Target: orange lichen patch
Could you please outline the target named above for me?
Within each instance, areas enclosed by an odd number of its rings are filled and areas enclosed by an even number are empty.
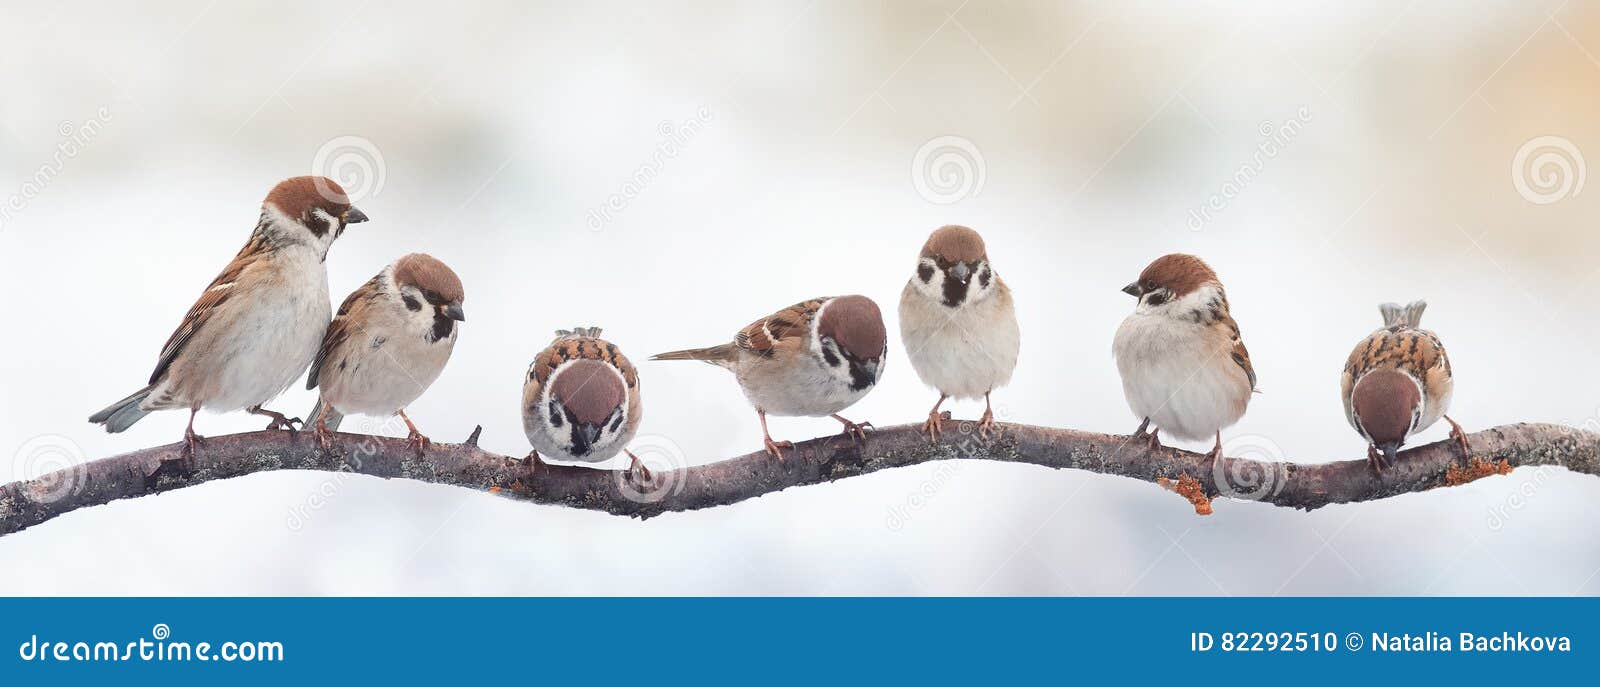
[[[531,494],[531,489],[523,483],[520,479],[516,479],[511,484],[504,487],[498,485],[490,486],[487,491],[492,494],[501,495],[508,491],[514,494],[523,495]]]
[[[1199,480],[1183,472],[1176,482],[1165,477],[1158,478],[1157,484],[1186,498],[1194,507],[1197,515],[1205,516],[1213,513],[1211,502]]]
[[[1509,474],[1513,469],[1506,460],[1502,459],[1498,461],[1491,462],[1482,458],[1473,457],[1464,468],[1453,464],[1447,469],[1446,480],[1446,486],[1456,486],[1478,480],[1488,476]]]

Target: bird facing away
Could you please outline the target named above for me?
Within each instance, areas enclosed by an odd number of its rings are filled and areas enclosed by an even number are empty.
[[[899,306],[900,331],[910,362],[920,379],[941,394],[922,429],[935,441],[941,430],[939,407],[948,398],[985,400],[986,409],[977,428],[983,438],[995,423],[989,393],[1009,382],[1017,363],[1020,347],[1020,332],[1010,289],[991,268],[982,237],[970,228],[950,224],[933,232],[922,247],[915,272],[903,290]]]
[[[537,355],[527,374],[522,397],[522,415],[525,432],[534,450],[528,457],[528,465],[536,470],[540,453],[565,461],[602,462],[624,451],[630,458],[634,478],[648,481],[652,477],[639,458],[626,448],[640,426],[643,411],[637,370],[614,344],[600,337],[601,328],[578,328],[558,331],[555,341]]]
[[[1404,306],[1388,302],[1379,306],[1384,325],[1358,343],[1348,359],[1342,374],[1341,395],[1347,419],[1351,425],[1368,443],[1368,461],[1378,474],[1392,464],[1399,449],[1410,436],[1426,429],[1442,417],[1451,425],[1451,438],[1457,441],[1464,455],[1470,455],[1470,446],[1461,427],[1447,415],[1453,392],[1452,369],[1441,340],[1433,332],[1419,328],[1426,302],[1419,300]]]
[[[313,415],[318,440],[326,447],[331,443],[330,430],[336,428],[344,415],[355,414],[388,417],[398,414],[409,430],[408,441],[420,452],[431,443],[408,417],[404,408],[415,401],[438,377],[451,356],[465,318],[463,284],[447,265],[427,254],[406,254],[347,296],[327,330],[308,377],[307,388],[323,390]]]
[[[1209,457],[1214,462],[1221,454],[1220,430],[1239,421],[1256,387],[1256,376],[1222,286],[1214,271],[1202,260],[1192,255],[1172,254],[1158,258],[1143,270],[1138,279],[1121,290],[1138,299],[1135,311],[1122,322],[1114,338],[1113,350],[1129,407],[1142,421],[1134,436],[1148,439],[1151,448],[1160,447],[1158,432],[1163,431],[1184,440],[1202,440],[1215,436],[1216,443]]]
[[[878,305],[863,295],[816,298],[793,305],[740,329],[733,342],[710,347],[670,352],[654,356],[651,360],[700,360],[731,370],[746,396],[757,411],[767,452],[782,461],[782,449],[793,447],[792,441],[775,442],[767,429],[766,416],[830,416],[844,424],[844,432],[863,442],[870,423],[855,423],[837,414],[868,394],[881,377],[886,353],[886,333]]]
[[[292,429],[299,420],[261,408],[295,382],[313,361],[331,317],[325,262],[328,250],[348,225],[367,221],[367,216],[354,207],[338,183],[324,177],[294,177],[276,184],[263,202],[259,219],[245,246],[203,292],[163,348],[148,385],[90,417],[90,422],[104,425],[108,432],[122,432],[154,410],[189,409],[190,419],[185,434],[185,455],[191,457],[202,438],[194,432],[194,415],[200,410],[227,412],[243,409],[272,419],[267,429]]]

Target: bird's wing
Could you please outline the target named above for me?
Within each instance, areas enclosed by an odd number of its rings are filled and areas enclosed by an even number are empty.
[[[165,344],[161,352],[157,365],[148,382],[153,385],[161,381],[177,358],[217,314],[240,290],[239,285],[272,250],[262,234],[253,234],[251,239],[240,252],[208,286],[186,314],[182,322]]]
[[[1220,321],[1230,336],[1231,349],[1229,353],[1234,363],[1240,366],[1247,376],[1252,392],[1257,388],[1257,377],[1250,360],[1248,351],[1243,343],[1238,325],[1225,309],[1221,316]]]
[[[598,333],[598,328],[571,333],[564,332],[548,347],[539,353],[530,367],[525,385],[525,398],[530,400],[538,398],[542,389],[556,369],[566,362],[578,359],[591,359],[609,363],[621,373],[628,389],[630,404],[636,408],[639,400],[639,381],[637,370],[612,342],[587,334]]]
[[[1374,366],[1373,362],[1384,345],[1384,336],[1387,330],[1378,330],[1356,345],[1348,358],[1341,375],[1341,397],[1348,422],[1359,431],[1361,431],[1356,422],[1353,405],[1353,391],[1355,383]]]
[[[735,338],[735,345],[740,349],[755,353],[763,357],[771,357],[780,352],[802,346],[818,311],[828,298],[817,298],[795,304],[754,322],[740,330]]]
[[[381,296],[381,274],[376,276],[351,293],[342,303],[327,330],[309,372],[306,389],[315,389],[319,384],[320,372],[326,361],[342,357],[343,350],[352,341],[360,338],[360,323],[366,319],[365,313],[374,301]]]

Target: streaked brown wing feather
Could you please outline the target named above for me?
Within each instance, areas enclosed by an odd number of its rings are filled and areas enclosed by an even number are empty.
[[[307,382],[307,389],[315,389],[319,383],[320,372],[325,362],[337,356],[341,349],[357,335],[359,327],[357,323],[361,318],[360,310],[380,295],[380,275],[373,278],[353,292],[344,300],[330,324],[310,369]]]
[[[252,266],[271,250],[263,235],[255,234],[235,258],[208,286],[206,290],[187,312],[182,322],[164,345],[156,367],[148,382],[153,385],[160,381],[180,354],[223,304],[233,296],[236,290],[233,286]],[[219,288],[226,285],[230,288]]]
[[[620,371],[628,389],[630,401],[636,403],[638,399],[638,377],[637,370],[615,345],[605,339],[583,336],[570,336],[560,338],[538,354],[530,370],[529,381],[534,385],[535,397],[548,381],[551,374],[565,362],[577,359],[592,359],[608,363]]]
[[[1430,394],[1435,393],[1451,378],[1451,367],[1441,341],[1433,332],[1409,327],[1379,329],[1359,343],[1348,358],[1342,377],[1342,396],[1349,414],[1351,396],[1355,383],[1368,372],[1381,368],[1392,368],[1404,371],[1423,383]]]
[[[769,356],[786,342],[798,342],[807,334],[812,321],[827,298],[818,298],[797,303],[750,324],[739,331],[734,342],[739,348],[765,356]]]
[[[1232,346],[1230,353],[1232,360],[1243,369],[1248,378],[1251,390],[1255,390],[1257,386],[1257,377],[1250,359],[1248,351],[1243,343],[1239,328],[1235,320],[1231,317],[1230,313],[1224,312],[1221,317],[1221,321],[1230,331]]]

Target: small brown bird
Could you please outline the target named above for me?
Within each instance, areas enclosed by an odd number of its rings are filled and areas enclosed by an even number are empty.
[[[326,448],[330,443],[330,429],[336,429],[345,414],[359,414],[388,417],[398,414],[409,429],[408,440],[420,452],[431,443],[408,417],[404,408],[416,400],[439,376],[452,354],[464,318],[464,289],[457,275],[444,263],[426,254],[409,254],[394,262],[352,293],[340,307],[326,333],[308,377],[307,389],[323,389],[313,416],[318,439]]]
[[[540,452],[565,461],[602,462],[623,451],[630,457],[635,479],[650,480],[651,475],[639,458],[626,448],[643,421],[639,379],[636,369],[614,344],[601,338],[601,328],[578,328],[558,331],[553,343],[537,355],[528,371],[522,396],[522,413],[525,432],[535,451],[528,456],[529,466],[537,467]]]
[[[1143,420],[1134,436],[1147,438],[1152,447],[1159,446],[1159,430],[1185,440],[1217,439],[1209,458],[1214,462],[1221,454],[1220,430],[1240,420],[1256,387],[1256,376],[1219,278],[1207,264],[1193,255],[1173,254],[1158,258],[1145,268],[1137,280],[1121,290],[1139,299],[1135,311],[1124,320],[1115,336],[1113,350],[1129,407]],[[1145,434],[1152,421],[1156,428]]]
[[[1388,302],[1379,306],[1385,325],[1360,342],[1352,352],[1343,370],[1341,394],[1348,422],[1369,443],[1368,458],[1373,469],[1379,473],[1392,464],[1399,449],[1410,436],[1424,430],[1442,418],[1451,425],[1451,438],[1457,441],[1464,455],[1470,454],[1470,446],[1462,428],[1447,415],[1453,392],[1452,368],[1441,341],[1433,332],[1419,328],[1426,302],[1419,300],[1404,306]]]
[[[1008,383],[1016,366],[1020,349],[1020,332],[1010,289],[993,270],[981,235],[969,228],[950,224],[933,232],[920,251],[916,272],[903,289],[899,307],[899,321],[903,342],[914,370],[923,382],[941,393],[922,428],[935,441],[941,429],[939,407],[948,398],[985,400],[986,409],[978,426],[979,436],[986,436],[995,421],[989,399],[991,391]]]
[[[653,356],[652,360],[701,360],[732,371],[749,401],[757,409],[767,452],[782,461],[782,449],[794,447],[791,441],[774,442],[767,429],[766,415],[832,417],[844,424],[844,432],[864,441],[869,422],[855,423],[837,414],[869,393],[881,377],[886,353],[886,332],[878,305],[861,295],[809,299],[749,324],[737,333],[733,342],[706,348],[669,352]]]
[[[198,411],[228,412],[243,409],[272,419],[267,429],[292,429],[299,420],[262,408],[296,381],[313,361],[331,317],[325,261],[328,250],[348,225],[367,221],[367,216],[353,206],[338,183],[323,177],[293,177],[277,184],[263,202],[259,218],[247,244],[205,290],[163,348],[148,386],[89,417],[90,422],[104,425],[109,433],[122,432],[154,410],[185,409],[192,413],[185,434],[185,453],[191,456],[202,438],[194,432],[194,418]]]

